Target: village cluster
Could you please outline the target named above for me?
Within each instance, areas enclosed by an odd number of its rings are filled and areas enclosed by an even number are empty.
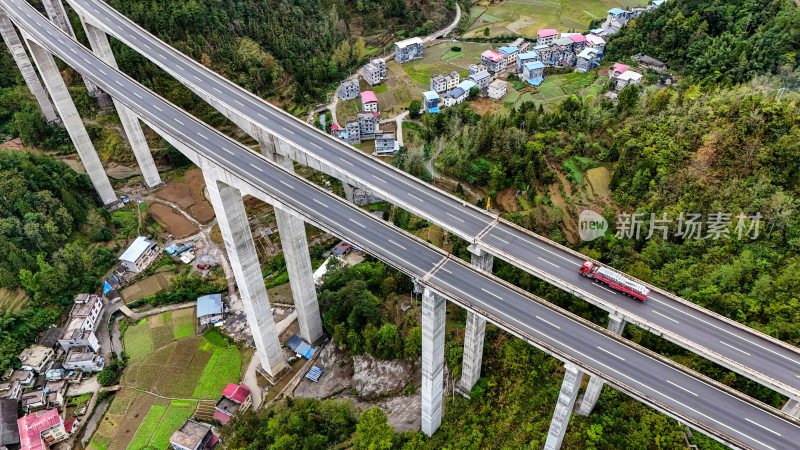
[[[457,71],[430,77],[429,91],[423,92],[422,106],[423,112],[436,113],[443,108],[461,104],[476,93],[497,101],[507,94],[507,78],[512,75],[537,88],[545,80],[545,67],[564,68],[573,67],[576,72],[588,72],[598,67],[605,51],[606,37],[619,31],[628,21],[663,4],[668,0],[652,0],[647,7],[636,7],[625,10],[618,8],[610,9],[602,25],[586,34],[563,32],[553,29],[539,29],[535,43],[519,38],[509,45],[483,52],[478,63],[469,65],[467,77],[463,79]],[[380,156],[393,154],[400,147],[394,132],[382,132],[379,128],[379,109],[377,96],[373,90],[361,91],[358,77],[341,82],[337,95],[342,101],[361,97],[361,110],[355,119],[347,121],[343,127],[335,124],[331,127],[332,134],[351,144],[358,144],[367,139],[375,139],[375,153]],[[394,43],[394,60],[400,64],[423,58],[424,42],[419,36]],[[625,64],[617,63],[607,72],[616,92],[631,84],[639,84],[644,76],[640,73],[632,70]],[[375,58],[362,67],[362,75],[365,82],[371,86],[380,85],[387,77],[386,62],[380,58]],[[645,55],[637,55],[633,58],[643,67],[662,72],[667,69],[664,63]],[[609,96],[616,97],[614,91]]]

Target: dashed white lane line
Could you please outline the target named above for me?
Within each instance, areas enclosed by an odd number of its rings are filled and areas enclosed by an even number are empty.
[[[667,382],[668,383],[679,389],[683,390],[683,391],[688,393],[696,397],[698,397],[700,396],[696,393],[677,384],[669,380],[666,380]]]
[[[413,198],[418,201],[423,202],[424,202],[424,200],[410,193],[407,193],[408,196]]]
[[[240,100],[236,99],[234,99],[234,102],[243,107],[245,106]]]
[[[482,291],[500,300],[503,300],[502,297],[483,288],[481,288],[481,292]]]
[[[561,268],[558,265],[550,261],[540,257],[536,257],[540,260],[553,266],[557,268]]]
[[[196,132],[196,135],[202,138],[207,141],[210,139],[205,135],[199,132]]]
[[[653,309],[650,310],[655,314],[667,319],[677,324],[680,323],[680,322],[675,319],[671,317],[661,313]]]
[[[732,345],[720,340],[719,342],[724,345],[730,348],[740,352],[748,356],[751,356],[751,354],[747,352]]]
[[[355,165],[351,162],[343,158],[339,158],[341,161],[351,166],[353,166]]]
[[[289,188],[293,190],[295,189],[294,187],[282,180],[279,180],[280,183]]]
[[[212,89],[218,93],[222,94],[223,93],[220,89],[215,86],[212,86]]]
[[[448,212],[446,212],[446,216],[447,215],[463,223],[464,221],[464,220]]]
[[[184,123],[177,118],[173,118],[174,121],[183,126],[184,125],[185,125]]]
[[[605,353],[618,359],[622,361],[625,361],[625,358],[622,357],[602,347],[598,346],[596,346],[597,349]]]
[[[374,178],[384,183],[388,183],[385,179],[373,174],[373,178]]]
[[[157,110],[157,111],[162,112],[163,112],[163,110],[155,104],[154,104],[151,106]]]
[[[541,321],[555,328],[560,330],[561,328],[561,327],[545,319],[544,319],[537,315],[535,315],[536,318]]]
[[[132,93],[138,98],[138,99],[143,100],[143,97],[137,92]]]
[[[350,221],[363,228],[367,228],[366,226],[355,220],[351,218],[349,218],[349,222]]]
[[[263,169],[262,169],[254,164],[250,163],[249,164],[250,166],[259,171],[263,172]]]
[[[315,143],[311,142],[309,142],[309,145],[311,145],[319,149],[321,149],[323,148],[319,145]]]
[[[756,422],[748,418],[745,418],[746,421],[755,425],[780,437],[783,435],[779,433]]]
[[[400,244],[390,239],[387,241],[398,247],[404,250],[406,250],[406,248]]]
[[[328,205],[319,200],[315,198],[311,199],[316,203],[324,207],[324,208],[328,208]]]
[[[612,290],[599,285],[596,286],[600,288],[615,295],[618,293]]]

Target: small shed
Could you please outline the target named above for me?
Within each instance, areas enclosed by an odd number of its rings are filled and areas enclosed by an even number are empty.
[[[309,344],[297,335],[293,335],[286,344],[292,351],[301,356],[307,359],[311,359],[313,357],[314,351],[310,344]]]
[[[218,322],[223,319],[223,306],[221,294],[211,294],[199,297],[198,296],[196,312],[200,326],[204,326]]]
[[[306,373],[305,378],[306,378],[313,382],[318,382],[319,379],[323,373],[323,369],[315,365]]]

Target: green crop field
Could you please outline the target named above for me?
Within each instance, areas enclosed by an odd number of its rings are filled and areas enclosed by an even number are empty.
[[[485,28],[489,28],[489,36],[519,35],[530,38],[535,38],[537,30],[543,28],[554,28],[564,32],[573,31],[582,32],[586,30],[590,22],[596,18],[604,18],[608,10],[615,7],[626,8],[633,6],[646,6],[648,0],[505,0],[491,5],[481,4],[473,6],[470,11],[470,18],[474,20],[468,31],[463,36],[468,37],[483,37]]]
[[[146,318],[128,327],[123,337],[126,352],[133,355],[121,381],[123,389],[117,393],[100,425],[91,440],[89,449],[111,449],[167,448],[169,436],[194,413],[198,400],[212,400],[218,398],[222,390],[228,383],[240,381],[246,359],[245,355],[216,329],[211,329],[202,336],[194,335],[195,312],[193,307]],[[184,399],[171,401],[165,398]]]

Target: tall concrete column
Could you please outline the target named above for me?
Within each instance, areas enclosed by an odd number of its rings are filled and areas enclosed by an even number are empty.
[[[566,371],[548,433],[544,448],[546,450],[558,450],[563,440],[584,374],[578,367],[570,363],[565,364]]]
[[[37,101],[43,115],[48,122],[54,122],[58,120],[58,117],[36,72],[28,57],[27,53],[17,32],[13,24],[4,11],[0,10],[0,33],[19,69],[28,88]]]
[[[800,401],[789,399],[782,409],[782,413],[783,412],[790,415],[796,418],[800,418]]]
[[[204,169],[203,172],[210,201],[216,214],[217,220],[234,274],[247,319],[263,369],[273,376],[279,374],[287,365],[282,353],[278,334],[272,314],[271,308],[244,205],[241,192],[237,189],[218,180],[210,169]]]
[[[149,188],[161,184],[161,180],[138,118],[132,111],[123,104],[112,97],[113,103],[120,119],[131,147],[133,151],[145,183]],[[83,23],[87,38],[95,55],[111,67],[118,69],[108,38],[104,31],[84,21]]]
[[[584,416],[588,416],[595,406],[605,382],[599,377],[592,375],[582,398],[580,404],[577,414]],[[624,329],[626,322],[624,318],[616,316],[610,314],[607,329],[614,334],[621,335]]]
[[[102,202],[107,205],[118,200],[89,136],[52,56],[48,51],[30,39],[26,39],[28,47],[63,124],[67,130],[73,143],[77,150],[84,167],[94,186]]]
[[[274,208],[281,245],[284,255],[293,298],[298,316],[298,320],[301,336],[310,343],[314,343],[321,338],[324,332],[319,307],[304,222],[300,216],[278,207]],[[289,144],[279,140],[275,136],[261,134],[258,138],[263,154],[280,165],[289,172],[294,173],[294,168],[291,160],[279,155],[276,146]]]
[[[444,359],[444,343],[446,299],[426,287],[423,292],[422,311],[422,365],[421,369],[422,375],[421,404],[421,431],[430,437],[440,427],[443,411],[443,381]]]
[[[468,395],[480,377],[482,362],[482,355],[484,343],[486,319],[471,311],[467,311],[462,364],[462,376],[458,386],[463,395]],[[493,266],[493,255],[470,245],[471,259],[471,264],[480,270],[491,273]]]
[[[348,202],[353,203],[354,203],[355,199],[355,187],[345,182],[342,182],[342,186],[345,194],[345,198]]]
[[[63,4],[61,0],[41,0],[44,6],[48,16],[54,24],[62,30],[72,38],[76,37]],[[86,86],[90,96],[95,97],[101,96],[102,92],[95,83],[85,77],[83,77]]]

